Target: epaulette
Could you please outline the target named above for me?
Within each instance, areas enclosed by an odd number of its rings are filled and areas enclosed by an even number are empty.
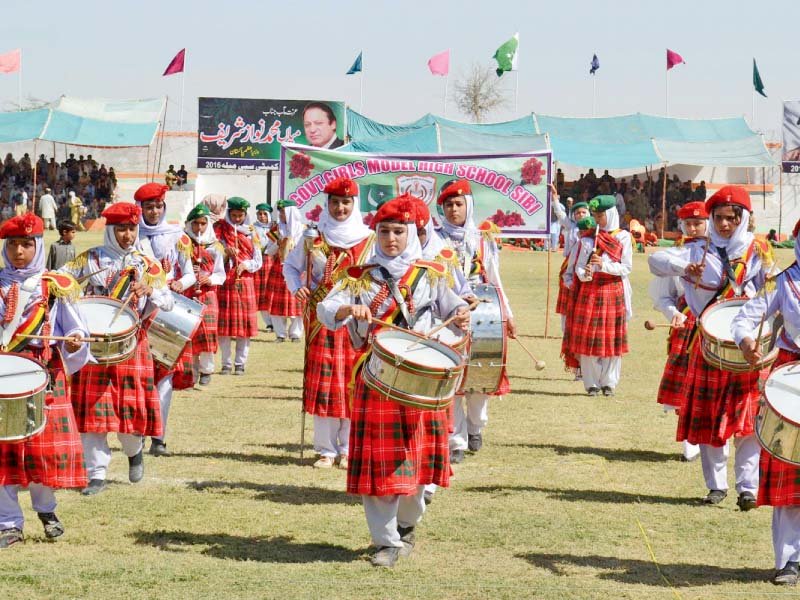
[[[46,282],[48,287],[48,292],[51,297],[73,301],[77,300],[81,294],[81,286],[74,277],[66,273],[49,271],[42,274],[42,280]]]
[[[418,259],[414,264],[418,267],[425,268],[436,273],[440,275],[446,275],[447,269],[444,264],[441,263],[434,260]]]
[[[768,268],[775,264],[775,257],[771,245],[767,241],[759,239],[754,239],[755,251],[761,260]]]
[[[143,282],[154,289],[160,289],[166,286],[166,274],[162,267],[160,262],[142,253],[138,253],[145,263],[145,269],[143,275]]]
[[[371,271],[379,265],[354,265],[338,271],[335,277],[336,283],[340,285],[345,289],[356,295],[369,290],[372,284]]]
[[[453,274],[453,270],[460,268],[458,257],[456,252],[450,248],[442,248],[438,255],[433,260],[444,267],[446,272],[445,277],[449,287],[453,287],[455,282]]]
[[[493,222],[488,220],[484,220],[477,228],[481,235],[488,241],[496,241],[496,239],[501,233],[500,228]]]
[[[79,271],[87,266],[89,257],[89,250],[86,250],[78,255],[72,260],[68,262],[64,265],[64,268],[74,272],[75,271]]]
[[[176,243],[176,247],[180,255],[187,259],[191,257],[192,253],[192,242],[190,237],[184,232],[179,238]]]

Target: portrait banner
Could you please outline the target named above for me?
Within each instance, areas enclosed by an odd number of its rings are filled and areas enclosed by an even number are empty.
[[[368,224],[378,206],[387,199],[407,192],[424,200],[428,205],[437,226],[442,218],[436,199],[442,186],[451,180],[462,179],[469,181],[475,205],[474,219],[477,225],[486,220],[492,221],[500,228],[502,237],[543,237],[550,234],[550,199],[548,185],[551,179],[551,153],[546,151],[506,154],[468,155],[375,154],[329,151],[303,146],[285,144],[282,149],[280,197],[294,200],[307,220],[312,223],[318,221],[326,195],[322,192],[327,182],[341,176],[352,178],[360,185],[360,208]]]
[[[788,173],[800,173],[800,101],[784,101],[783,123],[782,166],[783,172]]]

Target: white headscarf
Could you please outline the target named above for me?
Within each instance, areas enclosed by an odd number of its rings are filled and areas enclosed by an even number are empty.
[[[383,253],[378,242],[375,246],[375,255],[373,259],[375,263],[385,268],[394,279],[399,279],[405,274],[410,266],[416,261],[422,258],[422,249],[419,242],[416,225],[412,223],[405,224],[408,230],[406,247],[400,255],[394,257],[390,257]],[[376,224],[376,231],[378,231],[380,224]]]
[[[240,224],[236,225],[231,221],[230,216],[230,209],[226,209],[224,220],[237,232],[242,233],[250,237],[253,233],[251,229],[252,222],[249,215],[246,210],[244,211],[245,215],[243,222]]]
[[[716,229],[713,217],[713,211],[709,219],[709,227],[711,243],[718,248],[725,248],[727,252],[727,256],[731,260],[743,257],[753,240],[755,235],[748,231],[750,216],[750,212],[743,208],[741,221],[735,230],[732,236],[728,239],[723,238]]]
[[[606,225],[600,229],[607,232],[612,231],[619,229],[619,224],[620,220],[618,211],[616,207],[613,207],[605,211],[607,218]]]
[[[160,259],[166,256],[173,248],[179,234],[181,231],[180,226],[167,223],[166,206],[159,220],[155,225],[150,225],[146,223],[143,210],[140,216],[138,238],[140,240],[147,238],[156,257]]]
[[[218,220],[222,219],[226,208],[226,197],[221,194],[207,194],[203,199],[203,203],[208,207],[211,212],[209,216],[211,223],[215,222]]]
[[[689,235],[687,231],[686,226],[685,220],[681,219],[679,219],[678,224],[679,224],[679,228],[682,233],[684,237],[689,237]],[[707,218],[706,221],[706,232],[708,229],[709,225],[709,221]]]
[[[286,223],[280,222],[279,218],[279,230],[282,237],[287,237],[297,241],[304,231],[305,225],[300,212],[296,206],[287,206],[283,208],[286,219]]]
[[[104,230],[104,238],[103,247],[106,252],[115,258],[123,258],[134,251],[139,240],[138,233],[135,241],[129,248],[125,249],[122,248],[117,241],[114,230],[115,226],[113,225],[107,225]]]
[[[34,237],[36,247],[34,256],[30,263],[26,266],[18,269],[13,267],[7,251],[8,239],[4,241],[2,253],[5,266],[0,272],[0,286],[4,287],[13,283],[21,283],[32,276],[44,272],[45,268],[44,248],[43,237]]]
[[[433,226],[433,220],[431,217],[425,225],[426,237],[425,243],[422,247],[422,254],[425,259],[431,260],[437,257],[441,251],[446,245]]]
[[[354,246],[370,235],[371,231],[369,227],[364,224],[360,208],[360,201],[358,196],[352,196],[353,206],[352,211],[345,221],[337,221],[328,211],[328,201],[324,202],[318,228],[329,245],[333,247],[348,249]]]
[[[477,232],[477,228],[474,221],[474,200],[471,194],[464,194],[466,206],[466,217],[464,225],[458,226],[450,223],[446,217],[442,207],[438,204],[442,219],[442,228],[445,236],[458,241],[463,241],[469,232]]]
[[[216,236],[214,232],[212,219],[208,216],[204,215],[208,220],[208,224],[204,233],[200,235],[195,234],[192,229],[191,225],[194,220],[185,222],[184,232],[195,242],[203,246],[207,246],[217,241]]]

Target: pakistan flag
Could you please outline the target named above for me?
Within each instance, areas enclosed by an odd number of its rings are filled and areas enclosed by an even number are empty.
[[[498,48],[493,57],[498,63],[496,71],[498,77],[502,76],[505,72],[517,70],[518,58],[519,35],[517,32],[513,37],[504,43]]]

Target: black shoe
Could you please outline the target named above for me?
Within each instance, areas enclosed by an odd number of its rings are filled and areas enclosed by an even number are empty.
[[[453,464],[459,464],[464,460],[465,454],[463,450],[453,450],[450,454],[450,462]]]
[[[142,480],[144,474],[143,453],[143,448],[134,456],[128,458],[129,464],[129,481],[132,483],[136,483]]]
[[[267,325],[265,331],[267,333],[273,333],[274,331],[274,329],[272,325]]]
[[[166,443],[161,440],[157,438],[151,438],[151,446],[149,450],[149,454],[156,456],[170,456]]]
[[[283,343],[286,341],[285,337],[277,337],[275,341],[277,343]]]
[[[56,513],[37,513],[40,520],[44,527],[44,532],[47,539],[54,539],[64,534],[64,527],[55,514]]]
[[[425,490],[423,494],[423,499],[426,505],[430,505],[432,503],[434,495],[434,492],[427,490]]]
[[[709,490],[709,492],[706,496],[702,501],[703,504],[712,505],[716,505],[723,501],[727,496],[727,491],[723,490]]]
[[[390,547],[382,547],[378,548],[376,553],[371,558],[371,562],[373,566],[385,567],[390,568],[394,567],[399,558],[402,548],[388,546]]]
[[[752,493],[748,492],[743,492],[739,494],[737,501],[737,505],[742,512],[745,512],[757,508],[757,502],[755,497]]]
[[[90,480],[87,486],[81,490],[81,495],[88,496],[95,495],[101,492],[106,488],[106,484],[105,480],[101,479],[90,479]]]
[[[601,389],[604,396],[614,396],[615,394],[614,389],[609,386],[603,386]]]
[[[220,373],[220,375],[230,375],[233,369],[229,366],[222,366]]]
[[[592,386],[594,387],[590,387],[587,391],[588,396],[593,397],[594,397],[598,396],[600,392],[600,388],[596,387]]]
[[[245,367],[242,365],[235,365],[233,375],[238,376],[243,376],[245,373]]]
[[[22,530],[15,528],[11,528],[0,531],[0,549],[5,549],[17,543],[25,541]]]
[[[398,526],[398,533],[400,534],[403,547],[400,551],[399,556],[404,558],[409,556],[412,552],[415,544],[415,538],[414,527],[402,527]]]
[[[211,381],[211,374],[200,374],[199,381],[199,385],[204,386],[209,385]]]
[[[798,581],[798,576],[800,573],[800,565],[798,562],[790,561],[781,569],[777,570],[771,582],[776,585],[787,586],[795,586]]]
[[[482,447],[482,434],[468,434],[468,449],[473,452],[478,452]]]

